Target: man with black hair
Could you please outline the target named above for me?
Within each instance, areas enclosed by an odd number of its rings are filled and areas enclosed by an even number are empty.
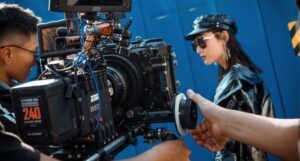
[[[1,3],[0,6],[0,144],[0,158],[4,160],[30,160],[35,161],[45,157],[44,155],[40,155],[39,151],[36,150],[21,141],[21,139],[16,136],[17,131],[15,118],[13,112],[12,103],[10,97],[10,87],[14,86],[16,82],[23,82],[29,74],[31,68],[35,63],[35,51],[37,47],[36,30],[36,25],[40,22],[40,18],[36,17],[31,10],[27,9],[26,10],[16,5]]]
[[[35,62],[35,51],[37,47],[36,30],[36,26],[40,19],[34,15],[32,11],[23,9],[16,5],[9,5],[2,3],[0,5],[0,94],[0,120],[4,125],[7,131],[17,133],[14,116],[12,112],[12,105],[10,99],[10,87],[14,85],[16,82],[22,82],[26,79],[29,74],[31,68]]]

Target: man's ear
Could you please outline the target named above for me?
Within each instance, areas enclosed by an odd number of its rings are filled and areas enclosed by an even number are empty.
[[[3,47],[5,48],[0,49],[0,61],[6,65],[9,65],[10,64],[12,55],[11,48],[7,47]]]

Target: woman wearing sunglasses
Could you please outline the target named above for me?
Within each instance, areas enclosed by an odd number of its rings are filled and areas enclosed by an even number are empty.
[[[198,17],[194,20],[193,30],[184,37],[187,40],[193,41],[192,46],[202,59],[207,66],[216,62],[219,66],[219,70],[218,79],[219,83],[214,98],[214,103],[226,108],[247,112],[270,117],[274,117],[274,112],[273,105],[270,99],[270,95],[264,85],[262,80],[258,75],[262,72],[248,57],[241,47],[235,36],[237,32],[237,28],[235,22],[229,17],[223,14],[212,14],[208,15],[205,15]],[[243,161],[263,161],[268,159],[266,153],[252,146],[240,143],[233,140],[229,140],[223,149],[215,153],[215,160],[222,161],[234,160]]]

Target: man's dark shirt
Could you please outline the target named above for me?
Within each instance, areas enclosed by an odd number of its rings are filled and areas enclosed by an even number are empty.
[[[14,134],[17,134],[16,122],[14,117],[12,104],[10,96],[10,87],[6,84],[0,81],[0,160],[7,161],[39,161],[40,159],[40,155],[39,151],[35,150],[27,144],[23,143],[21,139],[16,135]]]
[[[22,142],[22,141],[19,137],[12,133],[8,132],[5,131],[3,126],[1,122],[0,123],[0,160],[7,161],[39,161],[40,159],[40,152],[34,149],[30,146]]]
[[[6,131],[11,132],[17,134],[17,131],[15,118],[11,100],[10,95],[10,87],[6,84],[4,82],[0,81],[0,120],[4,126]]]

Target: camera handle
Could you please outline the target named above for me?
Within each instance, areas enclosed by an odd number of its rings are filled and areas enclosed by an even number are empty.
[[[123,134],[116,139],[99,150],[94,154],[90,157],[85,160],[85,161],[89,161],[106,160],[112,160],[112,158],[111,154],[116,150],[124,146],[126,147],[129,143],[128,144],[128,140],[130,140],[130,135],[128,134]]]
[[[102,160],[109,161],[113,160],[113,154],[114,154],[126,147],[130,144],[135,144],[136,140],[135,135],[138,133],[139,129],[143,128],[144,124],[134,129],[136,130],[127,133],[120,136],[116,139],[99,150],[94,154],[90,157],[85,160],[86,161],[93,161]],[[155,130],[151,129],[148,133],[144,135],[145,140],[146,139],[145,143],[152,143],[159,139],[162,141],[172,140],[176,140],[177,136],[170,131],[167,131],[163,128],[158,128]]]
[[[125,148],[130,144],[136,144],[136,136],[139,132],[141,129],[145,128],[146,125],[145,124],[141,124],[141,125],[132,130],[131,131],[121,135],[105,146],[97,151],[97,152],[90,157],[85,160],[86,161],[96,161],[100,160],[109,161],[113,160],[113,156]]]
[[[144,143],[153,143],[157,141],[158,140],[164,141],[171,140],[175,140],[179,138],[171,131],[166,131],[165,128],[158,128],[156,129],[151,129],[144,135],[144,139],[145,139]]]

